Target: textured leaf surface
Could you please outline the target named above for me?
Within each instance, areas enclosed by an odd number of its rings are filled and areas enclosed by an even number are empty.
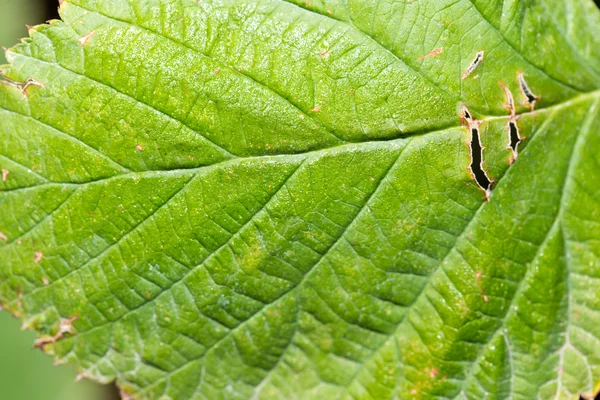
[[[139,399],[413,399],[572,399],[600,388],[600,90],[600,13],[590,0],[500,0],[330,1],[63,0],[60,20],[30,30],[31,39],[8,51],[0,93],[0,162],[3,170],[0,195],[0,297],[3,306],[41,334],[38,344],[62,362],[76,362],[83,376],[103,381],[114,380]],[[471,175],[470,131],[460,125],[461,102],[479,119],[485,171],[496,183],[488,202]],[[509,147],[509,114],[500,80],[515,95],[521,139],[517,161]],[[519,73],[538,100],[534,112],[524,102]],[[470,67],[478,51],[484,59]]]

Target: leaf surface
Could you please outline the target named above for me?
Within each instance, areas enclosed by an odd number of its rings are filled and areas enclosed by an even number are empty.
[[[77,363],[82,375],[104,382],[114,380],[139,399],[413,399],[573,399],[600,389],[600,131],[600,13],[590,0],[319,1],[63,0],[60,11],[63,20],[32,28],[29,39],[8,51],[0,88],[0,161],[3,171],[0,194],[0,298],[2,305],[40,333],[38,344],[62,363]],[[483,170],[494,183],[488,200],[471,175],[473,130],[462,108],[467,107],[483,148]],[[518,126],[521,142],[515,152],[510,147],[510,121]],[[501,81],[514,96],[516,117],[508,111]]]

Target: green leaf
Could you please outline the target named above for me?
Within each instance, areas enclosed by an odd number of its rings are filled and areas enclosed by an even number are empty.
[[[0,296],[3,306],[41,334],[37,344],[62,363],[76,363],[82,375],[104,382],[116,379],[124,390],[141,399],[431,399],[574,399],[600,390],[600,111],[600,13],[590,0],[431,0],[286,2],[281,0],[62,0],[62,20],[32,29],[30,39],[8,51],[0,93],[0,161],[3,171],[0,216]],[[486,194],[474,180],[471,169],[495,182]],[[518,126],[521,143],[511,150],[511,130]],[[515,116],[505,106],[507,93],[514,94]],[[484,147],[482,170],[478,171],[478,142]]]

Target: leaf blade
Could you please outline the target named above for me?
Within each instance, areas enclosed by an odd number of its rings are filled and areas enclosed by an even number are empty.
[[[6,266],[0,267],[2,305],[24,317],[27,324],[51,336],[60,320],[77,315],[76,332],[44,347],[65,362],[76,361],[85,374],[103,381],[115,379],[142,398],[262,398],[295,396],[349,398],[438,397],[477,398],[483,392],[496,398],[571,396],[577,391],[592,393],[598,380],[593,322],[597,319],[592,283],[598,257],[594,234],[599,201],[594,188],[598,90],[577,94],[577,90],[596,89],[594,54],[583,48],[587,37],[569,44],[580,52],[573,60],[537,65],[519,52],[500,24],[478,39],[466,39],[474,50],[480,42],[493,47],[463,85],[458,67],[435,74],[450,59],[469,60],[473,55],[452,47],[420,60],[420,46],[399,47],[387,37],[394,24],[377,22],[388,15],[376,10],[369,29],[353,10],[304,9],[279,2],[206,4],[176,0],[95,2],[82,0],[62,3],[63,22],[35,29],[31,40],[10,51],[6,75],[16,83],[31,78],[44,86],[0,86],[0,106],[32,122],[30,133],[4,118],[1,130],[37,148],[41,140],[49,140],[38,160],[24,147],[1,149],[12,175],[0,197],[7,206],[0,220],[10,242],[0,247]],[[511,165],[501,88],[494,81],[502,77],[515,89],[519,69],[525,70],[529,85],[543,97],[537,112],[520,112],[519,127],[526,136],[517,162]],[[481,119],[484,165],[498,185],[487,203],[469,175],[468,133],[457,124],[458,100],[466,101]],[[498,19],[498,4],[476,10],[471,2],[458,2],[470,21],[448,37]],[[574,302],[588,314],[581,324],[575,317],[583,312],[565,308],[566,281],[585,288]],[[248,46],[259,45],[305,68],[310,77],[290,68],[283,59],[248,53]],[[75,147],[61,155],[62,144],[47,138],[56,131]],[[563,26],[542,31],[556,40],[569,40]],[[18,201],[29,192],[39,196],[32,209],[22,208]],[[455,8],[431,3],[427,13],[456,14]],[[550,65],[575,71],[558,79],[543,69]],[[395,3],[409,18],[418,5]],[[294,35],[305,35],[297,47],[284,41]],[[583,212],[586,230],[570,216]],[[585,65],[584,72],[572,70],[571,61]],[[55,155],[59,163],[36,166]],[[342,83],[323,79],[333,72]],[[89,159],[72,159],[79,152]]]

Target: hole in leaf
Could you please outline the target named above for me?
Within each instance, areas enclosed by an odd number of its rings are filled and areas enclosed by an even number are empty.
[[[475,57],[469,66],[463,74],[461,78],[463,80],[465,79],[474,71],[481,61],[483,61],[484,55],[484,51],[483,50],[477,52]]]
[[[524,104],[529,106],[532,111],[534,110],[536,102],[540,99],[540,96],[535,95],[531,90],[525,80],[523,72],[518,72],[517,76],[522,94],[526,98],[526,102]]]
[[[509,137],[510,143],[509,141],[509,146],[513,153],[514,159],[516,159],[518,155],[518,146],[521,141],[521,136],[520,138],[519,129],[516,120],[512,120],[508,122]]]
[[[470,168],[477,183],[486,193],[488,195],[491,188],[491,181],[482,167],[482,158],[483,148],[481,144],[479,130],[477,127],[471,126],[471,135],[472,135],[470,144],[471,156],[471,163]]]
[[[463,111],[464,113],[464,119],[468,121],[472,121],[472,116],[469,111],[468,111],[465,107]]]

